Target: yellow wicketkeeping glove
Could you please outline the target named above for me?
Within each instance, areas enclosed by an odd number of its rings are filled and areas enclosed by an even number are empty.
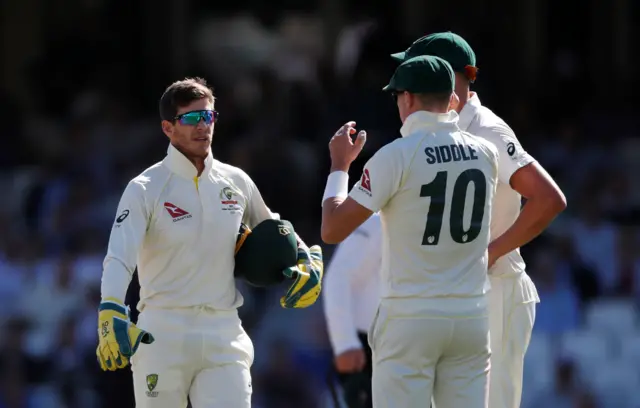
[[[154,341],[153,335],[139,328],[130,321],[129,310],[123,303],[116,299],[108,298],[101,302],[99,309],[99,324],[98,328],[99,344],[96,353],[102,370],[114,371],[127,366],[130,358],[137,350],[141,343],[150,344]]]
[[[280,303],[283,308],[305,308],[314,304],[320,295],[323,272],[323,263],[322,250],[320,246],[316,245],[309,248],[298,248],[298,262],[296,266],[283,270],[285,276],[295,280],[285,295],[281,298]]]

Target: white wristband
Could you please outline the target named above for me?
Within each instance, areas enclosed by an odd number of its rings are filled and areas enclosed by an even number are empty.
[[[325,189],[323,198],[322,203],[329,198],[337,197],[338,198],[346,198],[348,195],[348,181],[349,177],[347,172],[341,171],[333,171],[328,177]]]

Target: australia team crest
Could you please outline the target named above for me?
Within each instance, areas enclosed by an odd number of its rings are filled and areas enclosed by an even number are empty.
[[[145,394],[149,397],[157,397],[158,393],[155,389],[157,386],[159,378],[158,374],[148,374],[146,378],[146,382],[148,390]]]
[[[230,211],[232,214],[243,209],[241,205],[238,200],[241,196],[240,192],[233,187],[227,186],[220,191],[220,198],[222,206],[223,211]]]

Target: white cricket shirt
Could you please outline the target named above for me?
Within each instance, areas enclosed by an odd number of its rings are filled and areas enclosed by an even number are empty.
[[[128,183],[120,201],[110,238],[103,273],[103,298],[109,281],[125,274],[130,279],[137,265],[141,289],[138,311],[147,306],[171,308],[205,305],[222,311],[242,306],[243,298],[236,288],[233,272],[235,264],[234,252],[237,235],[241,221],[252,227],[266,219],[277,217],[266,206],[257,188],[248,175],[238,168],[219,162],[210,155],[205,161],[205,170],[198,178],[196,168],[183,154],[170,145],[166,158],[148,169]]]
[[[350,197],[373,212],[380,210],[383,230],[383,243],[381,291],[382,298],[401,298],[434,299],[436,302],[418,302],[422,304],[432,304],[439,311],[465,315],[486,311],[486,295],[489,289],[487,269],[491,205],[497,182],[497,152],[492,145],[459,129],[457,112],[438,114],[420,111],[409,115],[401,129],[402,137],[380,149],[366,164],[361,178],[351,190]]]
[[[521,210],[521,195],[510,186],[510,178],[519,169],[535,161],[522,147],[511,128],[499,117],[486,107],[482,106],[477,94],[473,93],[461,111],[459,125],[461,129],[486,140],[496,147],[498,154],[498,169],[499,181],[492,207],[492,215],[490,229],[492,239],[497,238],[513,225]],[[523,273],[525,269],[525,263],[518,248],[510,253],[498,259],[489,272],[492,275],[510,275]]]
[[[367,333],[372,322],[380,299],[379,286],[379,278],[381,262],[382,236],[380,217],[375,213],[340,244],[332,256],[323,279],[323,305],[328,331],[334,354],[338,355],[347,350],[363,348],[358,336],[358,332]]]

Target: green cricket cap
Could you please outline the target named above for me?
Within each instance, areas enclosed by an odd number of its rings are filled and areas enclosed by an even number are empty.
[[[454,72],[449,63],[440,57],[427,55],[423,55],[408,59],[397,67],[388,85],[383,88],[383,91],[406,91],[412,93],[434,93],[453,92],[454,88]]]
[[[460,36],[451,32],[443,32],[439,33],[435,33],[422,37],[417,40],[406,50],[402,52],[391,54],[392,58],[398,61],[404,61],[419,55],[430,55],[437,56],[446,60],[451,66],[455,72],[467,73],[465,67],[476,67],[476,57],[474,52],[470,45]]]

